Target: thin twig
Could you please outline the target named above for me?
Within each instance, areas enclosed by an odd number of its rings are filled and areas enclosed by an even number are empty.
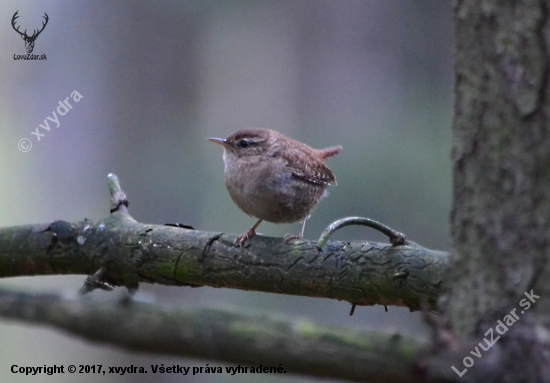
[[[403,233],[396,231],[389,227],[377,221],[368,218],[358,217],[348,217],[336,221],[329,225],[321,235],[318,241],[317,247],[320,252],[323,248],[331,235],[337,230],[343,227],[351,225],[361,225],[373,228],[388,236],[391,244],[396,245],[401,245],[405,244],[405,236]]]

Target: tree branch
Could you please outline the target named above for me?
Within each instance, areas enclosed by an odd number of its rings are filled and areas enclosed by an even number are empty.
[[[319,251],[316,242],[298,241],[289,245],[279,238],[259,237],[251,239],[245,248],[233,246],[235,235],[173,227],[138,223],[128,214],[126,195],[122,192],[114,175],[109,175],[112,199],[110,217],[94,222],[86,220],[74,223],[57,221],[47,224],[0,228],[0,277],[63,274],[95,274],[100,278],[88,279],[86,291],[105,284],[136,289],[139,282],[186,286],[211,286],[344,300],[356,305],[372,305],[376,304],[402,306],[415,310],[425,307],[436,311],[436,302],[443,289],[444,276],[449,265],[449,254],[424,248],[412,242],[403,240],[397,244],[383,244],[357,241],[341,242],[330,241]]]
[[[168,308],[157,305],[129,300],[118,301],[110,300],[100,302],[91,296],[78,299],[69,299],[53,294],[15,293],[0,289],[0,316],[35,323],[49,325],[93,341],[104,342],[133,351],[158,353],[208,359],[250,366],[281,367],[280,373],[301,373],[321,377],[374,382],[415,382],[414,361],[426,345],[412,338],[406,338],[396,334],[369,333],[355,330],[317,326],[309,322],[295,322],[283,321],[264,316],[249,316],[221,310],[205,309]],[[142,366],[151,372],[150,366]],[[212,362],[209,367],[217,367]]]

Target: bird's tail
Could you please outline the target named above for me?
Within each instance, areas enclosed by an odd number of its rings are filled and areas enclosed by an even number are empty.
[[[330,147],[318,150],[318,153],[322,161],[324,161],[336,155],[342,150],[342,146],[332,146],[334,147]]]

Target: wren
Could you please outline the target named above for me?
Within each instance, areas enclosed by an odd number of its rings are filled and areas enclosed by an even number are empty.
[[[301,232],[297,236],[285,235],[285,242],[303,238],[306,221],[310,213],[316,206],[322,197],[326,195],[326,190],[329,185],[336,185],[336,180],[332,172],[324,163],[329,158],[336,155],[343,149],[340,145],[317,150],[305,144],[285,136],[273,130],[257,128],[247,128],[235,132],[226,139],[216,138],[207,138],[213,142],[223,146],[224,171],[225,184],[232,199],[242,211],[258,220],[247,232],[236,238],[235,245],[243,246],[247,239],[256,235],[256,229],[263,220],[273,223],[291,223],[302,221]]]

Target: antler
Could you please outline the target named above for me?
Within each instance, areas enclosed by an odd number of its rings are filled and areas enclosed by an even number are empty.
[[[36,39],[41,32],[43,31],[49,20],[49,18],[47,14],[45,12],[45,16],[42,17],[45,18],[45,22],[42,27],[38,32],[34,32],[32,36],[30,37]]]
[[[42,27],[39,31],[33,30],[33,34],[32,36],[28,36],[26,32],[28,31],[26,29],[24,33],[20,32],[18,26],[17,29],[15,23],[17,18],[19,18],[18,11],[15,11],[17,12],[13,15],[11,24],[15,31],[17,31],[25,40],[26,41],[31,42],[35,40],[42,31],[43,31],[49,20],[47,13],[42,17],[46,19],[45,20]]]
[[[15,23],[17,18],[19,17],[18,12],[17,10],[16,12],[13,16],[11,23],[12,26],[15,31],[19,33],[22,37],[26,36],[26,31],[25,29],[25,33],[20,32],[19,29],[20,28],[16,28]]]

